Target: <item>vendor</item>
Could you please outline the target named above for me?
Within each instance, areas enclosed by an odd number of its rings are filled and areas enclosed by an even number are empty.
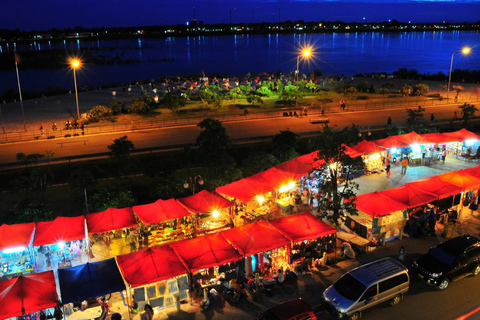
[[[278,285],[282,285],[284,281],[285,277],[284,276],[283,269],[279,268],[277,273],[278,274],[273,277],[275,278]]]

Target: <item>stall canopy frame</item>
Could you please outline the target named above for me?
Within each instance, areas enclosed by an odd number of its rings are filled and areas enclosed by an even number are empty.
[[[356,201],[356,208],[360,211],[365,213],[373,217],[383,216],[397,211],[406,209],[407,205],[392,199],[376,191],[375,192],[361,195],[357,196]]]
[[[288,238],[293,242],[298,242],[315,239],[336,233],[337,230],[324,222],[318,220],[309,212],[305,212],[303,213],[272,220],[268,222],[279,230]]]
[[[45,272],[21,276],[0,282],[0,311],[0,318],[3,319],[15,317],[45,309],[56,307],[58,300],[54,272],[52,271]]]
[[[153,203],[142,205],[134,206],[133,210],[137,215],[145,224],[149,225],[175,219],[181,218],[192,215],[174,199],[173,199],[164,200],[160,199]]]
[[[57,243],[61,241],[64,242],[82,239],[85,239],[85,220],[84,216],[80,216],[76,217],[58,217],[52,221],[42,222],[37,222],[34,237],[33,246],[37,246],[53,244]]]
[[[389,198],[404,204],[407,208],[412,208],[417,207],[429,203],[438,199],[437,195],[433,193],[419,189],[407,184],[407,185],[396,187],[379,192],[383,195]]]
[[[58,272],[59,285],[63,304],[78,301],[82,301],[89,298],[97,297],[111,293],[126,290],[126,287],[117,265],[115,258],[86,264],[64,269],[59,269]]]
[[[102,212],[87,214],[86,217],[88,233],[90,234],[94,234],[106,232],[113,230],[117,230],[125,228],[135,227],[138,225],[131,207],[116,209],[118,208],[109,208]]]
[[[17,247],[28,247],[32,241],[32,237],[35,229],[35,222],[19,224],[12,225],[2,224],[0,227],[0,251],[10,248]]]
[[[210,212],[215,209],[222,209],[230,207],[234,204],[233,203],[219,195],[205,190],[202,190],[194,195],[187,197],[177,199],[177,201],[190,211],[196,214],[201,213],[205,213]]]

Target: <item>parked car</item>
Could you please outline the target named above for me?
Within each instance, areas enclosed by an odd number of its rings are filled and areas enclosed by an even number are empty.
[[[434,286],[439,290],[443,290],[447,288],[451,282],[470,275],[475,276],[480,273],[480,240],[470,235],[463,235],[443,242],[435,247],[431,248],[428,253],[416,259],[412,267],[412,273],[416,275],[429,284]]]
[[[362,311],[384,302],[390,302],[392,306],[397,305],[403,298],[404,293],[408,292],[410,280],[408,273],[408,269],[400,262],[388,257],[358,267],[346,273],[332,285],[327,288],[323,294],[322,299],[323,305],[330,314],[338,319],[347,319],[356,320],[360,319]]]
[[[300,298],[284,301],[275,306],[260,314],[257,320],[317,320],[312,307],[306,302]]]

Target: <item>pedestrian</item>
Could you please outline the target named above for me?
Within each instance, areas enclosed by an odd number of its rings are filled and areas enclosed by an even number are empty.
[[[456,120],[458,117],[457,118],[457,113],[455,110],[453,118],[454,119]]]
[[[443,149],[441,155],[443,164],[444,162],[445,164],[446,153],[446,149]]]
[[[398,253],[398,258],[399,260],[404,261],[406,254],[406,252],[404,246],[401,246]]]
[[[432,121],[433,123],[434,119],[434,115],[432,112],[430,119],[430,121]]]
[[[144,308],[145,311],[141,314],[141,320],[152,320],[153,318],[154,312],[152,306],[148,304],[146,304]]]
[[[407,157],[404,157],[402,160],[401,165],[402,163],[402,168],[401,172],[402,174],[406,174],[407,169],[408,165],[408,161],[409,162]]]
[[[385,163],[386,167],[385,171],[387,175],[388,178],[391,174],[391,170],[390,172],[391,168],[390,161],[388,157],[385,158]]]
[[[82,121],[81,126],[82,135],[84,135],[84,124]]]
[[[42,137],[44,134],[44,130],[43,125],[40,125],[39,131],[40,129],[41,132]]]
[[[57,126],[55,122],[53,122],[52,125],[52,130],[55,131],[57,130]]]
[[[392,120],[390,116],[389,116],[387,120],[387,125],[391,126],[392,122]]]
[[[102,309],[106,309],[107,315],[109,312],[110,306],[108,300],[107,301],[105,297],[101,297],[103,298],[98,298],[96,299],[98,304],[99,304]]]

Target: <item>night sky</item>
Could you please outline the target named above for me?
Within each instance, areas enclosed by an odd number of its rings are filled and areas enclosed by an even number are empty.
[[[183,24],[193,19],[193,7],[196,7],[196,19],[205,23],[275,22],[289,20],[317,21],[322,20],[352,22],[381,22],[393,19],[403,22],[475,22],[480,20],[480,0],[469,0],[445,1],[439,0],[423,1],[401,0],[371,0],[362,2],[346,0],[337,1],[313,0],[134,0],[40,0],[17,0],[13,1],[2,1],[1,9],[0,29],[19,29],[23,31],[42,30],[80,26],[87,28],[92,27],[137,26]]]

